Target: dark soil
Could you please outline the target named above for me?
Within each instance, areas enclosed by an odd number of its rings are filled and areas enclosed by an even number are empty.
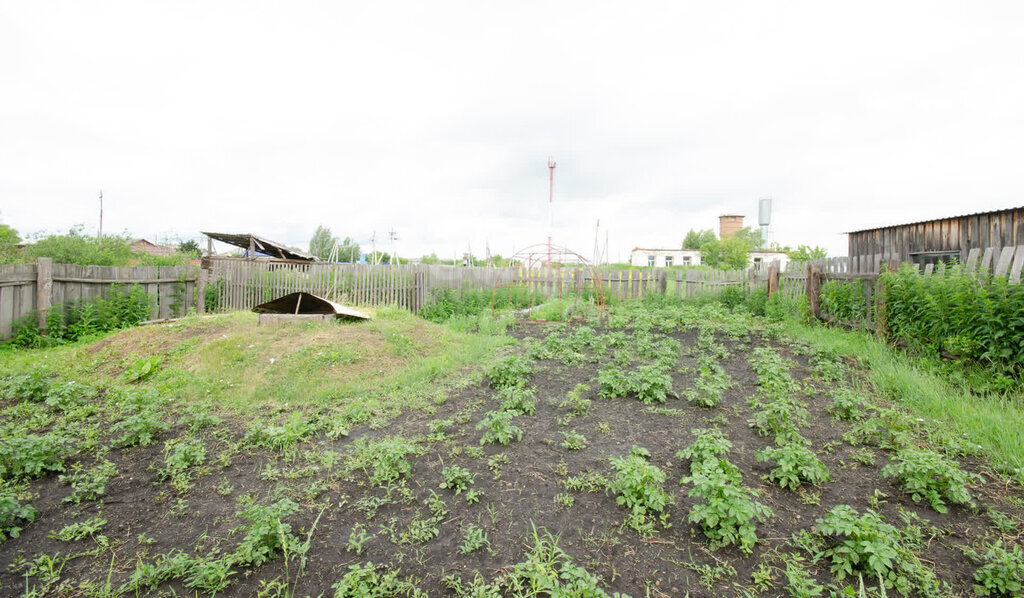
[[[940,530],[919,555],[958,595],[971,595],[974,569],[960,549],[992,532],[985,506],[994,506],[1020,521],[1024,513],[1007,499],[1022,492],[991,476],[972,490],[981,507],[954,507],[944,515],[913,501],[891,480],[879,475],[888,453],[876,448],[873,467],[856,462],[842,436],[849,426],[828,416],[827,386],[813,379],[806,357],[787,344],[763,341],[759,336],[735,340],[718,335],[731,354],[722,364],[735,382],[718,409],[708,410],[671,397],[663,406],[680,411],[672,415],[653,413],[637,399],[598,400],[595,361],[568,366],[556,361],[537,361],[530,383],[536,387],[537,415],[516,417],[524,440],[506,445],[480,445],[476,422],[500,402],[485,381],[455,392],[432,414],[408,411],[383,430],[357,429],[338,442],[319,437],[282,456],[263,450],[230,450],[245,429],[206,434],[208,464],[198,474],[195,486],[180,496],[158,477],[164,441],[184,432],[179,429],[162,434],[151,446],[110,452],[121,473],[109,483],[104,499],[74,507],[61,502],[71,491],[54,476],[32,483],[33,503],[41,515],[17,537],[0,544],[0,596],[17,596],[26,591],[25,564],[39,555],[73,555],[45,596],[87,595],[82,582],[104,583],[109,577],[115,589],[129,578],[138,561],[176,548],[197,556],[230,552],[240,540],[237,497],[248,494],[265,504],[287,496],[303,507],[289,522],[302,539],[322,511],[295,595],[333,595],[332,587],[355,562],[388,563],[434,596],[452,595],[441,579],[454,574],[470,581],[477,572],[488,579],[521,560],[534,528],[556,534],[560,546],[611,590],[638,596],[733,596],[745,587],[758,596],[787,596],[779,554],[798,551],[790,542],[794,533],[809,528],[833,506],[846,503],[863,512],[877,491],[886,495],[879,508],[891,524],[902,526],[901,510],[914,513]],[[755,375],[747,361],[750,349],[767,343],[799,365],[790,372],[796,380],[810,379],[819,392],[804,398],[812,414],[812,424],[800,430],[830,470],[833,481],[821,485],[818,503],[760,479],[772,466],[755,460],[755,452],[772,444],[746,422],[752,413],[745,400],[755,392]],[[711,551],[703,534],[686,521],[693,501],[679,480],[689,473],[688,464],[674,455],[693,440],[691,428],[710,426],[714,418],[734,444],[728,458],[742,470],[744,485],[759,489],[775,514],[758,528],[759,542],[750,556],[733,547]],[[626,510],[606,493],[566,492],[563,479],[584,471],[609,473],[608,458],[627,454],[634,444],[646,448],[668,477],[666,487],[676,498],[669,510],[671,527],[645,539],[624,524]],[[400,491],[370,487],[362,472],[344,475],[340,464],[289,480],[310,463],[302,456],[332,450],[343,454],[348,443],[361,436],[428,435],[430,420],[455,418],[461,411],[467,419],[447,429],[447,441],[421,443],[425,448],[404,484],[414,500],[404,500]],[[449,511],[433,540],[417,545],[398,545],[389,539],[389,528],[400,533],[414,516],[429,514],[424,502],[434,491],[446,501]],[[109,522],[103,530],[114,549],[91,554],[97,543],[90,539],[69,543],[50,538],[49,533],[98,513]],[[280,557],[254,571],[241,571],[222,596],[256,596],[265,581],[285,578],[285,561]],[[440,487],[442,468],[456,463],[477,474],[473,488],[483,496],[476,505]],[[676,394],[693,385],[695,329],[671,334],[684,346],[678,369],[673,376]],[[559,404],[578,383],[591,386],[584,396],[594,401],[588,415],[569,418]],[[458,551],[466,524],[475,524],[487,531],[492,549],[463,555]],[[709,589],[702,584],[698,567],[728,564],[736,569]],[[752,576],[763,562],[771,568],[774,588],[753,592]],[[584,433],[589,444],[584,451],[569,451],[560,446],[563,431]],[[359,555],[346,549],[356,523],[373,535]],[[178,580],[160,587],[149,595],[195,595]],[[515,332],[520,338],[545,335],[554,325],[525,324]],[[498,478],[488,467],[487,458],[502,452],[509,457]],[[356,502],[365,497],[383,498],[372,519]],[[822,583],[834,581],[825,566],[811,569]],[[571,508],[555,504],[561,492],[574,496]],[[215,458],[223,449],[231,452],[229,465]],[[964,468],[982,472],[984,464],[970,461]],[[269,463],[283,473],[261,476]],[[294,582],[299,568],[293,560],[288,575]],[[27,583],[43,590],[45,585],[32,577]]]

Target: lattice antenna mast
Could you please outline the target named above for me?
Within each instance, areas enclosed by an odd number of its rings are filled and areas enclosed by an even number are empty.
[[[554,171],[556,167],[556,162],[549,157],[548,162],[549,174],[549,199],[548,222],[548,250],[547,263],[550,268],[552,259],[551,258],[553,218],[553,181]]]

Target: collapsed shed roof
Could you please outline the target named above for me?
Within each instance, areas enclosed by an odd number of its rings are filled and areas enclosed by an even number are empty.
[[[251,310],[257,313],[306,315],[334,315],[340,317],[349,317],[363,319],[370,319],[368,315],[358,311],[306,292],[295,292],[256,306]]]
[[[201,233],[213,239],[248,250],[251,247],[262,254],[282,259],[316,261],[320,260],[316,256],[291,248],[271,240],[260,237],[251,233],[232,234],[200,231]]]

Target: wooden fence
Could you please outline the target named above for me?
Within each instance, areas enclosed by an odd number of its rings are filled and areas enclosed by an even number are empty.
[[[140,285],[151,297],[151,320],[181,315],[193,305],[198,270],[193,266],[154,266],[148,267],[84,266],[65,264],[53,264],[49,258],[40,258],[36,264],[0,265],[0,339],[11,338],[14,321],[37,312],[40,326],[45,327],[47,313],[51,306],[87,301],[108,296],[114,285]]]
[[[243,310],[292,292],[305,291],[337,302],[354,305],[393,305],[416,312],[430,300],[433,293],[440,289],[489,291],[503,287],[515,287],[550,295],[599,286],[620,300],[639,298],[651,292],[665,292],[667,277],[664,271],[610,270],[560,266],[527,268],[515,267],[501,269],[428,265],[381,265],[313,263],[284,260],[252,260],[213,258],[204,261],[198,277],[199,295],[209,297],[205,307],[213,311]]]

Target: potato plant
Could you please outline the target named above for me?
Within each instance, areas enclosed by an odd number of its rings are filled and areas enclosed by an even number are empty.
[[[913,448],[907,448],[900,451],[890,459],[890,463],[881,471],[883,476],[896,478],[915,502],[927,500],[935,510],[941,513],[949,512],[945,502],[955,504],[963,504],[972,500],[967,486],[975,476],[961,470],[956,462],[930,450]]]
[[[774,461],[777,465],[764,477],[777,483],[784,488],[795,490],[803,483],[817,485],[830,480],[829,470],[812,451],[801,443],[790,442],[778,447],[770,447],[759,451],[756,455],[758,461]]]
[[[662,470],[649,462],[650,456],[649,452],[642,448],[634,446],[628,455],[609,459],[616,474],[608,481],[608,487],[616,496],[617,504],[627,507],[632,512],[627,517],[627,524],[642,535],[646,536],[654,534],[654,516],[658,517],[663,527],[668,527],[668,514],[665,510],[667,506],[674,503],[674,499],[663,487],[666,477]]]

